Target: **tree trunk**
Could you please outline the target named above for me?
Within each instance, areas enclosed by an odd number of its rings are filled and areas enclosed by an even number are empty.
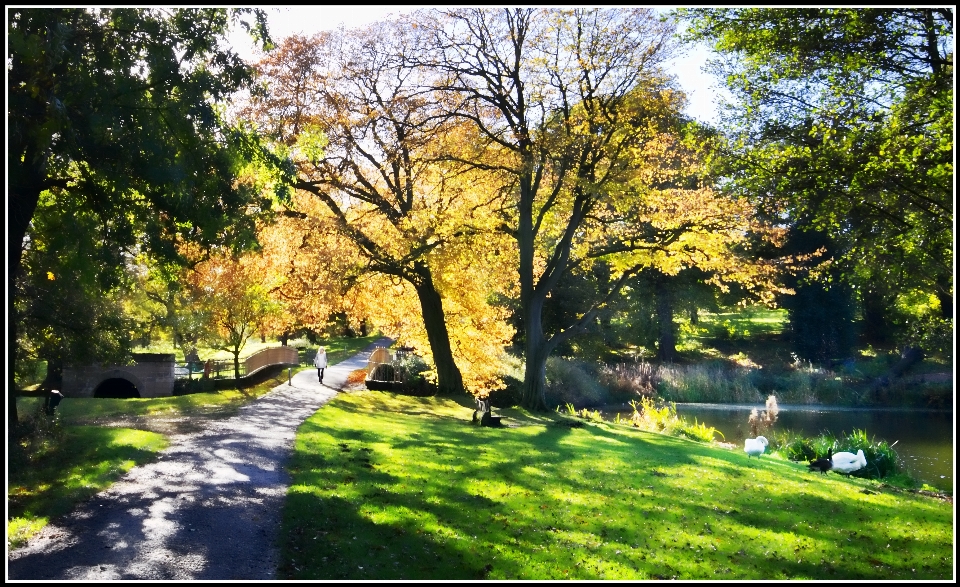
[[[234,370],[235,380],[239,381],[240,377],[239,360],[239,351],[233,353],[234,357]]]
[[[438,388],[439,394],[460,394],[465,393],[462,376],[453,358],[449,336],[446,326],[444,313],[441,298],[435,287],[430,270],[424,263],[417,262],[416,266],[418,279],[413,284],[417,292],[421,307],[424,323],[437,371]]]
[[[676,354],[676,336],[673,321],[673,305],[672,292],[670,288],[669,277],[658,272],[655,281],[655,290],[656,310],[658,325],[658,349],[657,358],[663,362],[673,362]]]
[[[8,368],[8,439],[14,438],[18,421],[17,404],[16,370],[18,318],[15,311],[16,303],[16,279],[20,272],[24,239],[38,204],[40,194],[43,189],[41,171],[34,166],[19,164],[8,156],[9,170],[8,186],[7,253],[7,291],[9,296],[7,338]],[[27,148],[23,161],[29,162],[39,160],[33,148]],[[22,153],[13,145],[8,145],[9,153]]]
[[[954,316],[953,297],[952,293],[953,281],[951,274],[944,273],[937,276],[936,283],[936,295],[940,304],[941,316],[944,320],[952,320]]]
[[[887,319],[887,309],[889,305],[880,291],[872,287],[861,288],[862,330],[867,341],[875,344],[882,345],[889,342],[890,325]]]
[[[525,371],[521,397],[521,405],[531,411],[547,411],[545,397],[546,362],[550,352],[543,334],[542,321],[542,312],[544,301],[543,296],[536,296],[529,301],[524,311]]]

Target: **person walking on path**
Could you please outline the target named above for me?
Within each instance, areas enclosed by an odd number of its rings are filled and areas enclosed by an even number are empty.
[[[327,385],[320,385],[308,368],[260,398],[240,408],[236,417],[206,422],[202,433],[171,436],[169,447],[157,455],[157,461],[133,468],[114,485],[80,505],[74,512],[47,525],[22,548],[8,551],[7,581],[192,580],[275,580],[280,557],[277,545],[282,508],[291,478],[285,469],[299,425],[343,389],[350,371],[364,367],[375,347],[391,345],[391,339],[381,338],[353,357],[328,367]]]
[[[327,366],[327,357],[325,347],[321,346],[318,350],[314,360],[314,365],[318,370],[318,378],[320,383],[324,382],[323,381],[324,371]]]

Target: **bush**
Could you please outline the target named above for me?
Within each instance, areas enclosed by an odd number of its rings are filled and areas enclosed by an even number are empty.
[[[502,379],[505,385],[502,389],[495,390],[489,393],[488,398],[493,407],[501,408],[512,407],[518,405],[522,398],[522,389],[523,381],[511,375],[502,375]]]
[[[696,441],[708,443],[713,441],[718,433],[722,439],[723,433],[713,427],[707,426],[706,424],[697,422],[696,417],[692,425],[682,417],[678,417],[678,423],[676,427],[676,435],[688,438]]]
[[[188,395],[198,393],[207,393],[216,391],[214,380],[201,378],[195,379],[185,379],[179,378],[174,381],[174,385],[172,395],[177,396]]]
[[[392,365],[387,363],[383,363],[375,366],[369,376],[369,380],[391,382],[396,380],[396,368]]]
[[[631,420],[633,426],[644,430],[666,434],[673,434],[680,420],[674,404],[650,398],[642,398],[638,401],[632,400],[630,404],[634,411]]]
[[[425,378],[424,373],[429,370],[429,366],[420,356],[410,353],[405,353],[398,357],[393,361],[393,365],[396,370],[396,379],[405,383],[412,387],[419,387],[421,383]]]
[[[790,432],[774,433],[771,448],[792,461],[807,461],[826,457],[829,452],[850,452],[856,454],[858,450],[863,450],[867,466],[851,474],[852,476],[873,479],[885,479],[902,478],[904,474],[899,465],[899,458],[892,446],[885,441],[877,442],[868,436],[864,430],[855,430],[848,435],[838,438],[830,434],[822,434],[813,438],[805,438]]]
[[[45,402],[41,400],[37,402],[32,412],[23,413],[17,423],[15,432],[16,442],[10,447],[8,458],[8,470],[18,472],[33,462],[54,451],[62,444],[65,434],[58,412],[47,414],[45,407]]]
[[[606,388],[599,381],[599,375],[596,368],[585,362],[554,357],[550,357],[547,361],[546,368],[546,400],[548,405],[559,405],[570,403],[580,407],[593,407],[602,405],[608,402],[609,396]]]

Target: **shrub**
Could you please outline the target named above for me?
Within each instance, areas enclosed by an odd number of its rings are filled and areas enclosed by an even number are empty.
[[[511,375],[502,375],[501,377],[504,384],[503,388],[489,392],[488,398],[492,406],[499,408],[503,408],[515,406],[519,404],[522,398],[522,389],[523,381]]]
[[[863,468],[852,473],[853,476],[874,479],[881,479],[901,472],[899,465],[899,457],[892,447],[885,441],[878,442],[868,436],[865,430],[855,429],[840,442],[834,452],[845,451],[855,453],[859,450],[863,450],[867,465]]]
[[[386,363],[376,364],[369,376],[369,380],[380,381],[395,381],[396,370],[393,365]]]
[[[899,465],[899,458],[893,446],[884,441],[877,442],[868,436],[864,430],[858,429],[840,438],[825,433],[813,438],[805,438],[790,432],[777,433],[773,435],[772,449],[789,459],[795,461],[808,461],[818,458],[825,458],[829,451],[857,453],[858,450],[863,450],[867,466],[850,474],[853,476],[872,479],[903,479],[905,475]]]
[[[198,393],[211,393],[216,391],[214,383],[212,379],[205,379],[201,378],[195,379],[185,379],[179,378],[174,381],[174,387],[172,393],[173,396],[177,396],[188,395]]]
[[[630,404],[634,411],[631,417],[631,425],[645,430],[667,434],[672,434],[679,421],[674,404],[651,398],[642,398],[638,401],[632,400]]]
[[[41,400],[36,405],[32,411],[21,415],[15,431],[16,442],[10,447],[8,458],[8,470],[13,471],[19,471],[28,466],[33,462],[54,451],[61,445],[65,435],[65,430],[61,423],[58,410],[49,415],[45,408],[45,402]]]
[[[695,417],[693,425],[691,424],[682,417],[678,417],[678,422],[676,428],[676,434],[696,441],[709,443],[715,440],[715,435],[719,434],[722,439],[724,435],[718,430],[703,423],[698,423]]]
[[[547,381],[545,393],[548,405],[559,405],[567,402],[583,407],[600,406],[607,402],[609,395],[605,387],[600,384],[597,369],[591,365],[581,361],[569,360],[551,356],[547,361],[546,369]]]
[[[429,366],[420,356],[410,353],[405,353],[398,357],[393,361],[393,365],[396,370],[396,379],[414,387],[419,386],[421,381],[425,379],[423,374],[429,370]]]

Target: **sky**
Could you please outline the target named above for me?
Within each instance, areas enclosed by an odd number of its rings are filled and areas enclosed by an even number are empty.
[[[424,5],[365,5],[357,6],[335,5],[310,7],[266,7],[269,29],[275,43],[291,34],[298,33],[309,35],[324,30],[337,29],[341,24],[346,28],[359,27],[394,15],[428,7]],[[714,99],[718,92],[725,93],[714,76],[702,71],[710,52],[702,46],[688,50],[686,55],[674,60],[673,71],[688,99],[686,114],[704,122],[717,122],[717,110]],[[235,31],[230,40],[240,55],[248,59],[254,56],[252,43],[243,31]]]

